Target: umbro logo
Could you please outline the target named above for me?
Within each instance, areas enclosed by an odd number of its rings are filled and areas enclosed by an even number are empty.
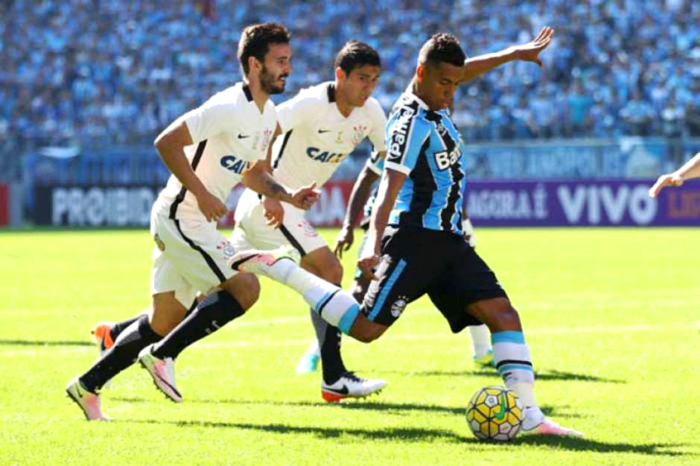
[[[250,135],[238,134],[238,139],[244,139],[250,137]]]
[[[321,134],[328,133],[326,132],[331,132],[331,130],[319,129],[318,128],[318,133]]]

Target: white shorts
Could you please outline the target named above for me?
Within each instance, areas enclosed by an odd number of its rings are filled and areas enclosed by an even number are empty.
[[[176,299],[188,309],[192,304],[197,292],[206,292],[238,273],[228,267],[227,260],[235,253],[235,249],[217,229],[214,223],[196,220],[174,220],[158,214],[151,213],[151,234],[156,244],[153,251],[153,264],[151,284],[151,293],[155,294],[174,291]]]
[[[327,245],[324,240],[304,217],[304,211],[286,203],[282,203],[284,210],[283,224],[278,228],[268,227],[261,200],[256,192],[246,189],[240,198],[235,210],[235,227],[229,239],[236,250],[241,251],[248,249],[270,250],[289,244],[296,248],[302,256]]]

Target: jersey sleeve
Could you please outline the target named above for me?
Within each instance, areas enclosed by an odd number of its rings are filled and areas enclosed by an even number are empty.
[[[371,113],[372,129],[368,136],[369,139],[375,151],[381,152],[386,150],[385,139],[384,139],[387,120],[386,116],[380,105],[375,99],[370,102],[371,106]]]
[[[305,122],[313,119],[321,113],[321,100],[311,92],[306,91],[302,91],[291,99],[284,102],[276,107],[278,123],[283,134]]]
[[[407,175],[412,171],[415,166],[422,147],[430,134],[429,127],[421,122],[415,115],[408,115],[397,118],[388,130],[386,139],[387,151],[387,159],[385,163],[385,168],[395,170]]]
[[[234,101],[223,98],[218,94],[211,98],[201,106],[185,114],[184,119],[194,144],[196,144],[213,136],[223,133],[228,132],[232,133],[236,131],[238,112]]]
[[[380,177],[384,167],[385,158],[380,156],[378,151],[374,151],[367,160],[365,164],[367,168]]]

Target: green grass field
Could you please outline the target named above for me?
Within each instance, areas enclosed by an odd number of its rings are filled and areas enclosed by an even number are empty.
[[[412,304],[389,333],[369,346],[345,339],[343,354],[349,367],[363,375],[386,378],[390,383],[380,396],[340,405],[325,405],[320,398],[320,374],[297,376],[293,369],[313,334],[306,306],[293,292],[264,279],[261,300],[247,315],[184,352],[178,360],[178,385],[186,400],[180,406],[169,402],[153,388],[149,376],[137,366],[124,371],[103,394],[104,411],[116,419],[110,423],[89,423],[64,393],[65,382],[91,365],[97,354],[88,337],[93,322],[129,317],[149,304],[150,240],[146,231],[0,232],[0,464],[46,465],[219,464],[252,465],[535,465],[700,465],[700,336],[696,323],[700,318],[700,230],[685,229],[611,229],[479,230],[479,251],[497,273],[522,317],[538,376],[537,396],[546,413],[559,422],[587,433],[587,439],[558,439],[522,436],[509,444],[484,444],[473,438],[463,417],[468,398],[480,387],[501,382],[495,372],[473,369],[468,331],[454,336],[426,298]],[[348,285],[355,252],[344,260]],[[333,242],[335,231],[325,231],[326,238]]]

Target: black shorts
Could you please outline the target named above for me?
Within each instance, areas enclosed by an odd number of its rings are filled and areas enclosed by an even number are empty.
[[[456,333],[468,326],[482,323],[467,313],[467,306],[473,302],[507,296],[494,274],[463,237],[448,232],[406,227],[400,229],[389,227],[382,241],[382,258],[377,270],[378,279],[372,282],[363,303],[362,311],[369,320],[389,327],[401,315],[407,304],[427,294],[448,322],[452,331]]]

